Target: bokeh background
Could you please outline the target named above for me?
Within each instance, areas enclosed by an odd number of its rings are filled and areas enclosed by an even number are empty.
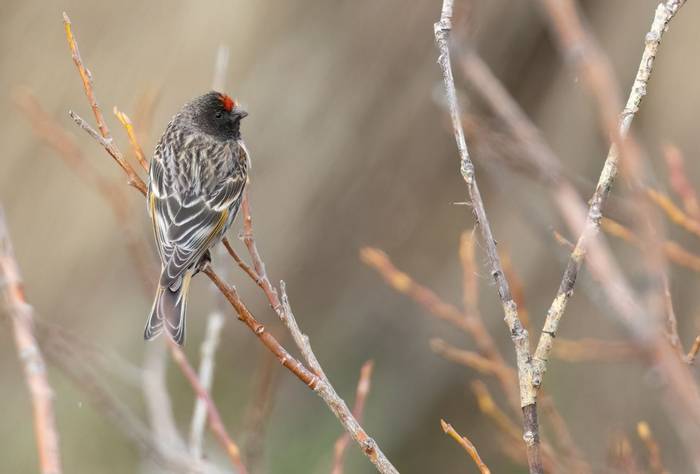
[[[30,89],[45,110],[72,135],[88,158],[106,176],[125,181],[101,148],[71,122],[67,110],[91,116],[65,41],[61,12],[70,14],[84,59],[94,76],[97,95],[120,147],[128,149],[127,137],[110,112],[113,105],[133,116],[152,98],[153,118],[143,125],[144,147],[149,153],[171,115],[188,99],[210,89],[217,46],[231,48],[226,89],[251,112],[242,129],[252,156],[252,195],[258,243],[273,279],[285,279],[296,315],[338,391],[351,403],[361,363],[373,358],[375,369],[364,424],[402,473],[475,472],[470,459],[439,429],[441,416],[470,437],[494,472],[526,472],[502,453],[497,429],[480,413],[467,384],[479,375],[434,355],[427,341],[437,335],[460,347],[473,348],[473,342],[394,291],[359,260],[359,249],[370,244],[388,252],[395,264],[454,304],[462,302],[459,233],[474,226],[470,208],[458,205],[466,195],[444,106],[432,30],[442,2],[388,0],[255,2],[251,1],[170,2],[3,1],[0,19],[0,193],[31,302],[40,321],[64,328],[124,365],[142,366],[146,348],[140,334],[151,304],[124,245],[124,234],[105,202],[37,138],[15,101]],[[589,197],[607,151],[590,98],[558,53],[535,1],[475,0],[470,11],[470,40],[545,134],[585,200]],[[647,419],[659,440],[666,465],[674,472],[691,472],[679,441],[662,408],[657,376],[639,361],[574,364],[553,360],[545,384],[596,472],[607,472],[609,443],[618,431],[628,434],[642,466],[645,454],[634,432],[637,421]],[[540,328],[563,271],[564,253],[552,238],[551,229],[567,232],[544,187],[511,170],[501,158],[517,159],[517,152],[483,138],[474,157],[484,198],[499,244],[508,251],[525,286],[525,300],[535,328]],[[666,35],[635,130],[648,155],[659,189],[668,187],[661,148],[670,142],[684,151],[690,182],[700,184],[697,131],[700,5],[688,1]],[[273,365],[274,396],[262,446],[262,473],[328,473],[340,426],[319,399],[282,368]],[[59,369],[50,365],[65,473],[151,472],[137,448],[84,392]],[[247,415],[269,355],[229,311],[218,352],[213,394],[231,435],[245,445]],[[7,321],[0,332],[0,473],[35,472],[37,467],[29,400]],[[636,69],[656,3],[652,0],[589,0],[578,3],[613,65],[625,96]],[[563,337],[621,340],[628,338],[586,275],[560,328]],[[671,282],[681,338],[686,346],[699,333],[697,274],[673,266]],[[193,285],[186,351],[197,364],[207,314],[217,306],[208,281],[199,277]],[[515,357],[480,249],[481,311],[504,354]],[[240,271],[232,268],[227,276],[271,332],[286,337],[262,295]],[[186,434],[194,402],[191,389],[171,362],[167,378],[177,422]],[[138,379],[127,382],[117,369],[99,373],[111,392],[146,420]],[[487,130],[499,128],[457,73],[465,111]],[[148,219],[140,195],[128,192],[135,227],[151,250]],[[638,282],[638,250],[610,241],[634,282]],[[353,444],[348,451],[346,473],[375,472]],[[669,234],[691,250],[700,252],[698,241],[670,227]],[[207,457],[226,462],[215,440],[207,438]],[[229,233],[240,249],[238,224]],[[217,258],[215,268],[230,266],[229,259]],[[611,213],[623,207],[614,197]]]

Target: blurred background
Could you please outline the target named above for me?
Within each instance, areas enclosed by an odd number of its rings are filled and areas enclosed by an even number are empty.
[[[66,113],[70,109],[93,121],[65,40],[61,12],[69,13],[84,61],[94,76],[96,94],[121,150],[129,150],[126,134],[110,111],[114,104],[133,118],[148,155],[170,118],[185,101],[210,89],[218,46],[231,49],[226,88],[250,113],[242,130],[253,160],[251,193],[257,241],[273,281],[285,279],[296,317],[338,392],[352,404],[360,366],[370,358],[375,364],[363,425],[403,473],[476,472],[470,459],[440,430],[440,417],[471,438],[493,472],[524,473],[527,469],[504,453],[500,430],[479,409],[469,383],[482,375],[435,355],[428,341],[437,336],[460,348],[474,349],[474,341],[392,289],[358,257],[361,247],[372,246],[385,250],[395,265],[457,307],[462,303],[462,270],[458,253],[460,234],[475,224],[467,200],[445,106],[432,29],[442,2],[386,0],[326,1],[95,2],[3,0],[0,21],[0,136],[0,195],[30,301],[42,326],[58,326],[82,342],[73,346],[106,388],[138,418],[147,421],[138,372],[147,354],[141,331],[152,302],[126,249],[124,230],[105,201],[36,134],[21,106],[30,91],[103,176],[122,184],[125,178],[99,145],[75,126]],[[607,151],[591,99],[572,70],[563,63],[536,1],[474,0],[469,9],[469,32],[461,32],[462,43],[474,46],[551,143],[584,200],[590,197]],[[328,473],[340,427],[321,400],[270,358],[256,338],[227,309],[212,392],[231,436],[257,459],[258,473]],[[573,239],[552,204],[547,188],[512,168],[519,149],[499,142],[505,131],[457,71],[460,99],[469,118],[478,179],[500,248],[507,252],[524,287],[523,300],[536,336],[561,278],[567,251],[552,238],[554,229]],[[643,471],[647,456],[636,432],[637,421],[647,420],[659,442],[664,462],[671,472],[691,472],[683,448],[663,409],[657,375],[638,359],[609,361],[553,360],[544,383],[594,472],[613,472],[610,448],[624,432]],[[697,131],[700,5],[688,1],[666,35],[634,131],[646,150],[657,190],[669,191],[663,148],[672,143],[685,155],[688,180],[700,185]],[[65,473],[155,472],[155,468],[87,390],[49,360]],[[0,473],[36,472],[37,464],[29,399],[7,319],[0,334]],[[578,3],[610,60],[626,98],[657,2],[653,0],[586,0]],[[562,338],[626,341],[627,336],[585,271],[559,332]],[[682,341],[686,348],[700,331],[696,272],[672,265],[671,286]],[[476,248],[481,313],[504,356],[512,363],[514,354],[481,247]],[[198,364],[207,315],[218,306],[208,280],[199,276],[192,285],[186,351],[192,364]],[[291,343],[261,293],[247,277],[219,254],[214,260],[259,319],[291,349]],[[187,435],[194,400],[192,389],[169,361],[168,386],[178,427]],[[125,187],[134,229],[155,261],[149,224],[141,196]],[[641,284],[638,249],[611,237],[610,242],[633,283]],[[347,448],[346,473],[376,472],[353,443]],[[692,252],[700,252],[698,240],[669,225],[668,234]],[[207,434],[205,456],[222,466],[228,465],[219,445]],[[264,416],[250,413],[271,379]],[[614,195],[609,212],[625,224],[624,203]],[[237,223],[228,235],[242,254],[246,255]],[[507,405],[495,382],[484,378],[501,407]]]

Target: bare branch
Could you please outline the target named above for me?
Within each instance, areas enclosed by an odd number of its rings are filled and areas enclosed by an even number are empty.
[[[12,323],[17,353],[22,365],[33,408],[34,428],[39,458],[39,466],[42,474],[58,474],[62,473],[58,434],[53,406],[53,392],[48,380],[45,361],[34,334],[33,310],[25,298],[19,267],[16,261],[5,218],[4,211],[0,207],[0,306],[9,317]]]
[[[291,310],[284,282],[280,281],[280,288],[283,309],[280,318],[287,328],[311,370],[318,375],[319,382],[314,389],[324,401],[348,432],[361,448],[363,452],[381,473],[399,473],[389,461],[380,449],[376,442],[371,438],[367,434],[348,408],[345,402],[338,396],[324,372],[311,347],[308,336],[302,333]]]
[[[695,235],[700,237],[700,222],[687,214],[677,206],[673,202],[667,195],[659,191],[647,187],[646,193],[650,200],[659,207],[672,222],[687,231]]]
[[[81,78],[88,101],[91,107],[100,132],[100,136],[106,139],[110,140],[111,136],[107,125],[105,121],[100,107],[97,102],[94,92],[93,85],[93,79],[91,73],[83,63],[79,50],[72,31],[72,24],[67,14],[63,11],[63,19],[66,36],[72,55],[73,60]]]
[[[145,196],[147,191],[146,184],[136,173],[131,165],[126,161],[121,153],[111,139],[107,139],[103,137],[88,123],[81,117],[72,111],[69,111],[69,115],[78,126],[89,134],[94,139],[103,146],[108,153],[127,175],[128,178],[127,183],[138,190],[141,194]]]
[[[612,134],[614,142],[609,151],[594,194],[591,199],[584,227],[571,254],[557,294],[550,307],[534,356],[535,384],[539,386],[546,369],[547,362],[559,324],[574,289],[575,283],[589,245],[598,234],[603,210],[617,173],[621,141],[627,134],[643,98],[662,36],[668,24],[684,1],[672,0],[658,5],[650,31],[647,35],[645,49],[626,105],[618,124],[614,108],[621,102],[615,93],[616,89],[608,62],[587,34],[579,20],[573,3],[569,0],[557,1],[541,0],[549,14],[565,54],[574,60],[596,98],[606,131]],[[577,55],[575,51],[584,51],[588,53]]]
[[[439,53],[438,62],[442,71],[445,90],[461,164],[460,168],[462,176],[467,186],[471,203],[481,232],[489,263],[491,275],[494,279],[503,308],[507,325],[516,350],[516,355],[520,388],[520,403],[523,410],[524,430],[524,439],[528,449],[528,461],[531,473],[543,473],[543,468],[539,450],[539,428],[537,424],[536,405],[536,394],[532,381],[531,359],[528,335],[519,318],[516,304],[512,298],[509,286],[504,274],[493,235],[475,177],[473,164],[469,155],[461,121],[461,113],[458,105],[451,64],[448,42],[451,25],[453,0],[444,0],[440,19],[434,26],[435,37]]]

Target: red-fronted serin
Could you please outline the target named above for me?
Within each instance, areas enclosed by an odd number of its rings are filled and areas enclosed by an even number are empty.
[[[220,241],[238,213],[248,179],[250,159],[241,136],[240,122],[248,114],[227,95],[217,92],[210,92],[189,102],[171,120],[156,147],[150,166],[147,202],[161,264],[161,272],[154,303],[146,325],[144,336],[146,340],[153,339],[165,329],[169,336],[180,345],[184,342],[186,309],[189,285],[193,275],[210,260],[209,249]]]

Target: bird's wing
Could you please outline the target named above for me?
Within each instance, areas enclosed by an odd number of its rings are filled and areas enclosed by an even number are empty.
[[[185,271],[197,263],[202,254],[211,246],[215,239],[221,236],[237,211],[247,179],[243,173],[237,173],[224,179],[215,185],[208,195],[191,191],[182,196],[175,193],[168,195],[164,191],[168,188],[165,170],[161,161],[154,159],[151,173],[152,191],[149,197],[151,212],[154,223],[154,231],[163,267],[160,285],[169,286],[176,284]]]

